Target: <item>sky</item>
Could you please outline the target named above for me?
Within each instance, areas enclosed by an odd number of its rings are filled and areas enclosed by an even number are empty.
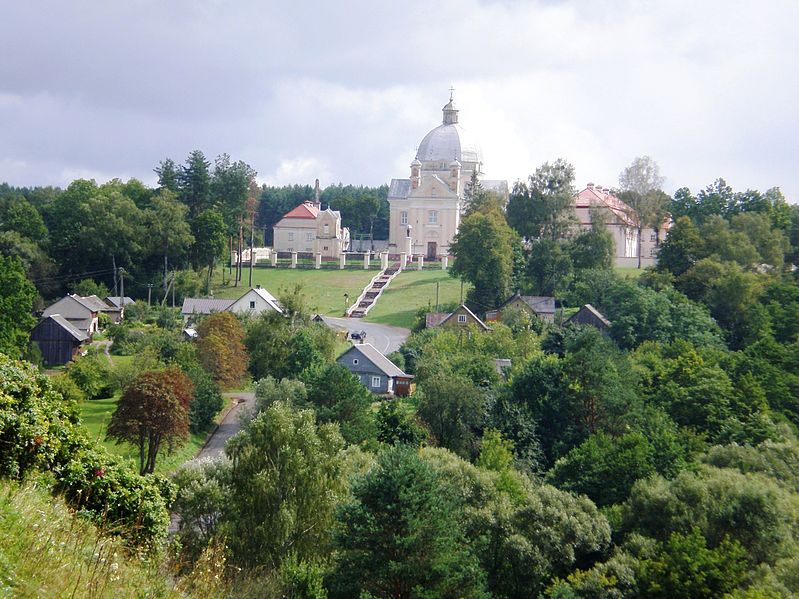
[[[376,184],[407,176],[417,146],[427,132],[439,124],[452,86],[461,124],[481,141],[487,179],[523,180],[545,162],[564,158],[576,167],[576,184],[618,185],[618,174],[638,156],[649,155],[659,164],[666,192],[689,186],[695,193],[722,176],[735,190],[781,188],[789,202],[799,202],[799,34],[799,1],[667,0],[518,0],[294,1],[240,0],[0,1],[0,180],[16,186],[65,185],[77,178],[136,178],[154,186],[154,168],[166,157],[182,164],[193,149],[201,149],[210,160],[223,153],[249,164],[265,184]]]

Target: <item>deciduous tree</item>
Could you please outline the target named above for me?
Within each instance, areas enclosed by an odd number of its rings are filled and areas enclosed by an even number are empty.
[[[107,430],[107,438],[136,445],[139,450],[140,474],[148,474],[154,471],[158,454],[164,444],[171,448],[188,436],[188,408],[193,397],[194,389],[190,380],[178,367],[164,370],[144,372],[128,385],[118,403]]]

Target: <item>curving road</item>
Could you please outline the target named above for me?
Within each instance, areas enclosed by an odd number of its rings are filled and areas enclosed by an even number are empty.
[[[398,350],[401,345],[405,342],[410,334],[410,330],[408,329],[375,323],[367,322],[360,319],[323,316],[323,321],[332,328],[343,329],[349,331],[366,331],[366,342],[371,344],[377,349],[384,354],[388,354]]]
[[[218,427],[214,431],[208,439],[203,447],[194,458],[194,460],[213,458],[220,456],[224,450],[225,443],[241,428],[240,416],[244,410],[249,409],[254,405],[254,393],[250,392],[236,392],[234,393],[225,393],[224,395],[233,397],[233,405],[224,416]]]

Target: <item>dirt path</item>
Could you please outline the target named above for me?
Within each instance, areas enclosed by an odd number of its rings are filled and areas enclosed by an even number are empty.
[[[203,447],[194,458],[194,460],[217,457],[222,454],[227,440],[240,430],[241,426],[240,419],[240,415],[246,410],[251,408],[254,404],[254,392],[235,392],[223,394],[233,398],[233,404],[230,409],[226,412],[220,423],[208,439]]]

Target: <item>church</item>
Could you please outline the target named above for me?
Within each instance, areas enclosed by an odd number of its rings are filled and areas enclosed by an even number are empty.
[[[450,245],[458,230],[464,205],[464,193],[473,173],[477,173],[483,189],[496,191],[508,197],[508,181],[483,180],[483,156],[479,143],[459,122],[459,116],[451,94],[449,102],[443,107],[443,123],[432,130],[421,140],[414,160],[410,163],[410,177],[406,179],[392,179],[388,195],[390,209],[389,222],[389,253],[393,255],[403,254],[421,256],[431,260],[448,255]]]

